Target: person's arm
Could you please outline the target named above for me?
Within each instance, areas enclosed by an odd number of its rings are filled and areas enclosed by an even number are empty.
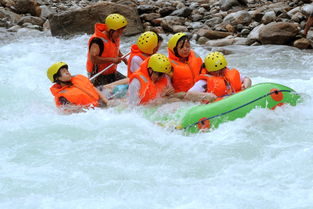
[[[197,102],[201,102],[210,103],[214,101],[217,97],[215,94],[206,92],[187,92],[184,98],[185,100],[190,101]]]
[[[89,50],[89,54],[91,62],[94,64],[101,64],[110,63],[119,64],[122,60],[122,58],[120,57],[103,57],[99,56],[100,50],[100,48],[98,44],[97,43],[93,43],[90,48]]]
[[[128,65],[128,61],[126,57],[125,57],[121,60],[126,64],[124,65]],[[119,57],[123,57],[124,56],[121,52],[120,50],[119,52]]]
[[[130,83],[129,82],[129,78],[125,78],[111,83],[109,84],[104,85],[103,87],[106,88],[112,88],[118,85],[122,85]]]
[[[304,35],[306,36],[310,28],[313,24],[313,12],[309,17],[306,23],[304,30]]]
[[[75,105],[69,102],[65,97],[61,96],[59,99],[60,106],[60,110],[61,110],[63,114],[70,114],[74,113],[85,112],[84,108],[81,106]]]
[[[251,87],[252,83],[251,79],[248,77],[244,77],[242,83],[241,89],[243,90],[248,88]]]
[[[98,90],[95,86],[94,88],[97,92],[100,98],[100,99],[104,105],[104,106],[108,106],[108,99],[99,91],[101,90]]]
[[[130,64],[130,71],[133,73],[140,68],[140,66],[143,61],[139,56],[134,56],[129,64]]]
[[[131,105],[136,106],[134,105],[138,105],[140,104],[140,100],[141,100],[139,95],[140,87],[140,83],[138,79],[134,78],[130,83],[129,85],[128,92],[128,103]]]
[[[205,92],[207,89],[206,90],[207,86],[207,82],[204,80],[200,80],[196,82],[193,87],[192,87],[187,91],[190,92]]]

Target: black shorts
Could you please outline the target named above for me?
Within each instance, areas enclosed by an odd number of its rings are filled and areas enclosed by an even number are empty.
[[[98,87],[104,85],[109,84],[116,81],[126,78],[126,76],[125,76],[119,72],[117,70],[116,72],[111,74],[105,75],[103,75],[101,74],[91,81],[95,87]]]

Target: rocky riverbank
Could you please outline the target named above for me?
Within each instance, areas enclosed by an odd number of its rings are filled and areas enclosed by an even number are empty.
[[[313,4],[311,0],[187,0],[113,0],[109,1],[89,0],[0,0],[0,37],[23,30],[31,30],[50,31],[53,36],[67,37],[73,35],[93,32],[93,26],[95,22],[103,21],[106,16],[111,13],[120,13],[127,17],[129,24],[124,34],[131,36],[153,28],[161,33],[168,33],[185,32],[189,34],[200,44],[211,46],[276,44],[289,45],[302,49],[313,48],[313,28],[305,38],[303,35],[303,29],[309,13],[313,11]]]

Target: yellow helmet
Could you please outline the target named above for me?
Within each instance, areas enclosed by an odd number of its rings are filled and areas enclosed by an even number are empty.
[[[128,23],[126,19],[123,15],[117,14],[111,14],[107,16],[105,20],[105,24],[106,24],[109,30],[117,30],[126,26]]]
[[[221,52],[211,52],[206,56],[204,61],[206,70],[210,72],[217,71],[222,69],[226,67],[227,66],[227,62],[224,56]]]
[[[153,71],[158,72],[169,74],[171,73],[171,64],[169,60],[166,56],[162,54],[157,53],[153,55],[149,58],[148,65],[148,67],[152,68]]]
[[[68,65],[66,63],[62,62],[57,62],[55,63],[48,68],[47,72],[47,76],[52,83],[54,83],[55,82],[54,77],[54,75],[58,73],[59,69],[62,69],[60,68],[64,67],[68,68]]]
[[[188,36],[184,33],[180,32],[175,34],[169,39],[168,44],[168,48],[173,51],[174,51],[174,49],[176,46],[179,39],[184,36]]]
[[[143,52],[147,54],[153,54],[153,51],[158,44],[158,37],[156,33],[154,32],[149,31],[142,33],[139,37],[137,41],[137,45],[139,49]]]

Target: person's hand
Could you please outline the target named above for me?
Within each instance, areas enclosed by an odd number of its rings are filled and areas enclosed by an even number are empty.
[[[124,65],[128,65],[128,61],[126,57],[125,58],[124,57],[122,61],[126,64]]]
[[[169,96],[175,93],[175,92],[174,88],[170,87],[169,87],[165,89],[164,92],[164,96]]]
[[[115,57],[117,58],[112,58],[112,62],[115,64],[119,64],[122,60],[122,58],[120,57]]]
[[[245,79],[244,77],[244,80],[241,86],[241,89],[244,90],[250,87],[251,87],[252,83],[252,82],[250,78],[246,77]]]

